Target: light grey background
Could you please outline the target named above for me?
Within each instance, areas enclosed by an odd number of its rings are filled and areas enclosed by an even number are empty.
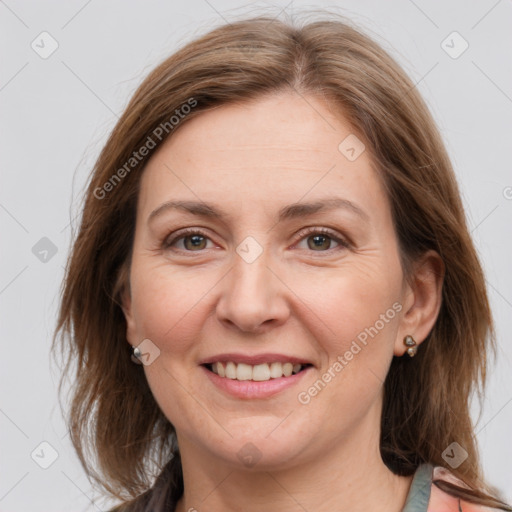
[[[302,2],[242,3],[223,0],[190,0],[182,4],[160,1],[34,1],[0,0],[0,52],[1,158],[0,219],[1,227],[0,304],[1,308],[0,511],[21,512],[106,510],[111,504],[97,499],[73,452],[57,401],[58,368],[50,367],[49,349],[56,316],[58,291],[72,235],[71,220],[77,214],[85,180],[107,136],[132,93],[150,69],[184,43],[229,19],[266,12],[277,16],[282,9],[291,15],[311,5]],[[510,267],[512,252],[512,181],[511,164],[512,116],[511,1],[504,0],[428,2],[424,0],[348,1],[317,2],[314,7],[327,7],[347,16],[371,32],[401,63],[417,83],[437,119],[459,177],[469,223],[485,268],[499,342],[498,361],[491,374],[484,407],[476,430],[487,478],[512,501],[512,350],[512,274]],[[32,41],[40,53],[50,51],[52,40],[40,32],[47,31],[59,46],[46,60],[31,48]],[[52,448],[39,443],[48,442],[59,456],[47,470],[38,465],[52,462]],[[452,32],[456,30],[470,46],[457,58],[452,58],[466,43]],[[52,256],[52,245],[40,238],[47,237],[58,251]]]

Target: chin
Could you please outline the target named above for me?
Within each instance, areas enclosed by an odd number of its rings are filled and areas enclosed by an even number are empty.
[[[254,417],[247,418],[243,421],[238,421],[236,426],[232,424],[226,424],[226,429],[233,437],[222,436],[222,442],[210,442],[208,448],[215,447],[216,449],[212,456],[225,460],[229,465],[233,465],[240,469],[245,469],[255,471],[275,471],[289,468],[301,462],[305,457],[305,453],[311,444],[307,435],[299,426],[279,425],[284,419],[273,416],[269,418],[264,418],[260,421],[254,421]]]

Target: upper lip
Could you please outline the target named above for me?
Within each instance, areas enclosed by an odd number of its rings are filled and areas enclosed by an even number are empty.
[[[304,365],[312,363],[306,359],[299,357],[281,354],[269,353],[251,355],[236,353],[224,353],[205,358],[198,363],[204,365],[220,362],[227,363],[227,362],[242,363],[250,365],[256,365],[266,363],[271,363],[276,362],[285,363],[289,362],[295,364],[300,364]]]

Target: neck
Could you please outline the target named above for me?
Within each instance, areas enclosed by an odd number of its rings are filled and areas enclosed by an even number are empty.
[[[326,449],[324,453],[316,453],[314,458],[285,469],[256,471],[234,466],[220,461],[211,454],[202,452],[198,446],[180,439],[180,451],[182,457],[185,493],[177,505],[176,512],[197,511],[221,512],[236,511],[253,512],[272,509],[287,512],[302,510],[318,512],[337,510],[355,512],[373,510],[384,512],[399,512],[403,508],[413,477],[400,477],[391,472],[382,461],[379,449],[379,434],[359,424],[357,431]]]

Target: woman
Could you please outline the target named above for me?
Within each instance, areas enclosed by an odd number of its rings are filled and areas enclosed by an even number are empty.
[[[471,393],[485,378],[485,355],[494,345],[484,277],[468,232],[453,170],[433,120],[409,78],[377,44],[345,23],[334,19],[296,26],[261,17],[222,26],[184,47],[156,68],[138,89],[102,151],[87,190],[82,222],[69,262],[58,329],[71,348],[69,363],[77,361],[76,387],[70,417],[72,441],[87,472],[111,494],[123,501],[119,511],[264,510],[511,510],[485,482],[480,469],[468,403]]]

